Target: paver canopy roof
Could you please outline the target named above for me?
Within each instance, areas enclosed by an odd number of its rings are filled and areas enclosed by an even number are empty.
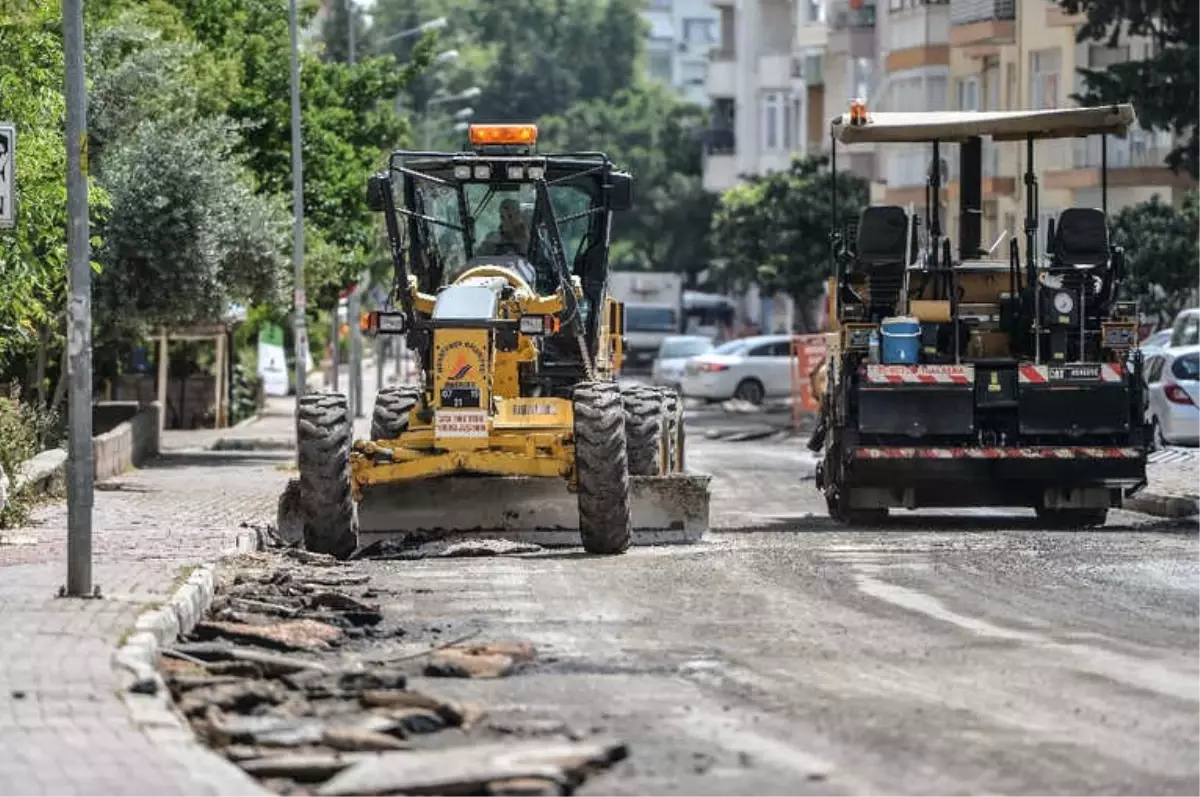
[[[990,136],[995,140],[1022,140],[1031,135],[1036,138],[1060,138],[1081,137],[1096,134],[1123,134],[1137,119],[1131,104],[1118,104],[1109,106],[1028,111],[889,112],[867,113],[867,124],[851,126],[849,113],[834,118],[830,123],[831,134],[841,143],[893,143],[941,141],[956,142],[975,136]]]

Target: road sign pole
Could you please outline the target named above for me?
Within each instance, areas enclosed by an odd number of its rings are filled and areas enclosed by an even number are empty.
[[[69,400],[68,405],[68,445],[69,457],[68,496],[68,551],[66,595],[83,598],[92,594],[92,515],[94,496],[93,444],[92,439],[91,281],[86,157],[87,147],[86,114],[86,89],[84,69],[84,38],[82,0],[63,0],[64,22],[67,177],[69,288],[67,315]]]

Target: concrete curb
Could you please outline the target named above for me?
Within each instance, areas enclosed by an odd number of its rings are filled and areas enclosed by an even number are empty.
[[[216,451],[294,451],[296,447],[294,440],[271,438],[222,437],[216,440],[209,450]]]
[[[156,666],[161,649],[172,644],[180,634],[189,632],[208,610],[214,600],[219,564],[205,564],[197,568],[162,607],[142,613],[136,620],[134,632],[113,657],[113,664],[122,674],[122,697],[134,725],[154,741],[159,750],[185,768],[196,784],[206,786],[205,793],[223,795],[266,795],[270,794],[240,768],[213,752],[196,738],[189,724],[176,708],[166,684]],[[232,533],[222,556],[234,555],[259,549],[258,533],[251,529],[241,529]]]
[[[1140,492],[1124,500],[1121,508],[1153,516],[1174,519],[1192,517],[1200,514],[1200,501],[1194,498],[1163,495],[1152,493]]]

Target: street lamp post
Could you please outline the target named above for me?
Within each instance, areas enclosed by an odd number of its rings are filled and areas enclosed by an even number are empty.
[[[305,316],[306,302],[304,286],[304,245],[303,174],[300,93],[300,79],[297,12],[296,0],[289,0],[289,16],[291,47],[291,132],[294,234],[293,256],[294,262],[294,315],[296,356],[295,363],[297,407],[307,387],[307,367],[308,345]]]
[[[68,236],[69,273],[68,278],[70,298],[67,311],[69,397],[68,410],[69,423],[68,444],[69,455],[68,502],[67,579],[62,593],[74,597],[87,597],[93,594],[92,573],[92,532],[94,489],[92,427],[92,329],[88,194],[86,174],[86,88],[84,68],[84,26],[82,0],[63,0],[63,32],[65,56],[65,73]]]

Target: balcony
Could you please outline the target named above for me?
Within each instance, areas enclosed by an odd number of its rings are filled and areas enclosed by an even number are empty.
[[[727,128],[711,128],[703,132],[704,152],[709,155],[730,155],[736,152],[736,137],[733,129]]]
[[[703,164],[702,185],[705,190],[714,193],[719,193],[729,189],[738,183],[737,157],[731,153],[714,153],[705,154]]]
[[[792,59],[790,53],[784,52],[780,53],[768,53],[760,56],[758,63],[758,82],[760,87],[764,89],[789,89],[791,85],[791,63]]]
[[[1045,20],[1046,26],[1051,28],[1058,27],[1073,27],[1087,22],[1087,17],[1085,13],[1069,14],[1061,8],[1056,0],[1047,0],[1045,12]]]
[[[857,10],[851,9],[847,0],[836,0],[830,8],[830,24],[827,36],[827,51],[832,54],[845,54],[852,58],[874,58],[876,52],[875,41],[876,7],[871,3]]]
[[[950,7],[950,44],[956,47],[996,46],[1015,42],[1016,26],[1016,0],[952,0]]]
[[[1187,174],[1174,174],[1165,164],[1165,160],[1172,147],[1170,135],[1163,133],[1153,133],[1137,128],[1131,130],[1126,138],[1108,137],[1107,147],[1108,185],[1113,186],[1157,186],[1187,188],[1195,185]],[[1084,189],[1095,188],[1101,184],[1100,171],[1102,160],[1100,136],[1092,136],[1085,139],[1072,140],[1067,164],[1057,164],[1065,167],[1046,171],[1045,186],[1051,189]]]
[[[886,70],[890,73],[931,66],[947,66],[949,62],[949,35],[950,27],[948,7],[944,4],[934,5],[924,5],[889,13],[887,31],[887,47],[889,52],[885,61]]]
[[[736,62],[731,57],[719,57],[720,51],[714,53],[708,67],[705,83],[706,93],[711,97],[729,98],[736,96],[737,82]]]

